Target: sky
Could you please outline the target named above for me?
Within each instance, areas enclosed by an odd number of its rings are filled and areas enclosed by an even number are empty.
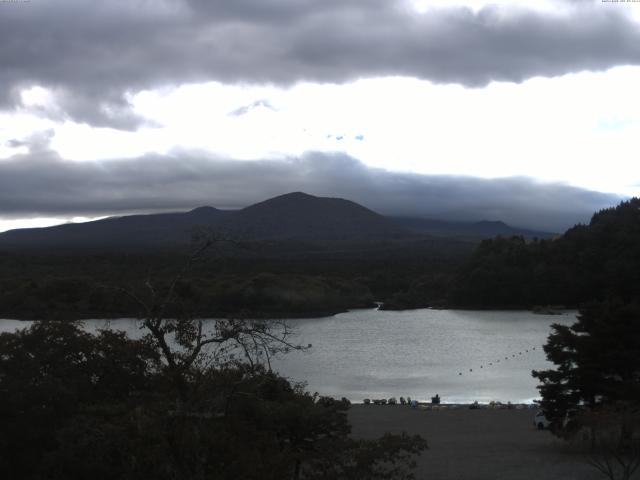
[[[472,0],[116,0],[96,3],[85,0],[0,0],[0,231],[134,213],[185,210],[204,205],[235,209],[290,191],[347,198],[384,214],[468,221],[501,220],[517,226],[557,231],[588,220],[593,212],[640,194],[640,163],[636,157],[640,126],[640,2],[589,0],[538,0],[491,2]]]

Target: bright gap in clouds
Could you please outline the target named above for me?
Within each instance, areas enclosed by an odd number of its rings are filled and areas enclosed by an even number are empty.
[[[636,139],[640,137],[640,97],[636,94],[640,80],[640,67],[620,67],[607,72],[571,74],[555,78],[533,78],[521,84],[493,83],[482,89],[469,89],[455,85],[436,85],[416,79],[396,77],[361,80],[345,85],[304,83],[288,89],[270,87],[234,86],[212,83],[182,86],[175,89],[141,92],[131,97],[135,112],[161,126],[129,132],[65,122],[55,126],[51,147],[64,158],[78,161],[137,157],[146,153],[166,153],[174,149],[200,151],[238,160],[298,156],[308,151],[343,152],[369,165],[390,170],[432,174],[470,175],[484,178],[527,176],[544,181],[558,181],[585,188],[628,195],[637,195],[640,182],[640,168],[636,158]]]
[[[80,223],[107,218],[103,216],[99,217],[79,217],[74,217],[69,218],[51,217],[39,217],[15,219],[0,219],[0,233],[10,230],[17,229],[37,228],[48,227],[68,223]]]
[[[431,9],[442,8],[449,8],[457,6],[469,8],[476,12],[487,7],[507,7],[511,8],[516,7],[547,12],[556,12],[564,10],[571,7],[572,3],[569,1],[564,2],[556,0],[520,0],[498,1],[476,0],[408,0],[418,12],[426,12]]]
[[[610,9],[618,13],[629,15],[635,20],[640,22],[640,2],[633,0],[608,1],[598,0],[505,0],[498,1],[475,0],[407,0],[417,12],[426,13],[431,9],[449,8],[457,6],[468,8],[476,12],[488,7],[493,8],[505,13],[521,10],[530,10],[553,14],[563,15],[577,9],[600,8]]]

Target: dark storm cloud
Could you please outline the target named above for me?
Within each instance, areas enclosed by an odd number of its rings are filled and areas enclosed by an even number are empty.
[[[240,208],[270,197],[293,191],[303,191],[315,195],[341,197],[355,201],[384,214],[471,221],[485,220],[502,220],[513,225],[555,231],[561,231],[577,222],[587,222],[594,211],[618,203],[621,197],[555,184],[543,184],[527,178],[512,178],[489,180],[467,177],[423,175],[391,172],[369,167],[346,155],[313,153],[301,157],[278,160],[240,161],[212,157],[196,152],[179,152],[166,156],[151,155],[131,160],[118,160],[95,162],[69,162],[49,151],[39,150],[0,162],[0,217],[103,215],[188,209],[204,205],[226,208]]]
[[[511,7],[487,7],[477,12],[461,7],[449,7],[418,14],[403,0],[155,0],[112,0],[98,3],[78,0],[40,0],[24,3],[0,2],[0,63],[1,105],[16,104],[19,88],[35,84],[51,87],[60,95],[63,114],[91,124],[133,129],[141,120],[130,113],[125,93],[164,85],[213,80],[225,82],[275,83],[287,85],[300,81],[341,82],[362,77],[385,75],[409,75],[437,82],[453,82],[468,86],[482,86],[494,80],[518,82],[533,76],[553,76],[583,70],[602,70],[619,65],[640,63],[640,31],[637,24],[623,15],[624,9],[598,2],[559,0],[559,4],[580,4],[568,14],[545,13]]]

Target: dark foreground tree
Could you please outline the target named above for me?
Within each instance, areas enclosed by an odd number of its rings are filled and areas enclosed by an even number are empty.
[[[548,359],[556,365],[555,369],[533,372],[533,376],[543,383],[538,387],[542,396],[541,407],[550,421],[552,431],[559,436],[583,443],[588,452],[588,462],[611,479],[628,479],[640,465],[640,305],[610,299],[600,303],[594,303],[580,311],[577,322],[570,326],[553,325],[545,350]]]
[[[635,406],[619,402],[612,405],[605,406],[596,410],[586,411],[578,415],[577,420],[583,427],[585,437],[581,439],[587,450],[587,462],[611,480],[630,480],[640,466],[640,410]]]
[[[0,334],[0,443],[0,469],[7,478],[42,478],[58,462],[61,448],[65,448],[64,432],[85,418],[84,428],[90,429],[100,425],[100,430],[112,441],[118,432],[125,439],[127,435],[120,420],[113,422],[116,416],[123,418],[141,404],[151,404],[150,392],[155,391],[160,363],[158,354],[143,341],[130,341],[120,332],[103,331],[94,336],[79,329],[75,324],[59,322],[43,322],[13,334]],[[104,449],[92,452],[82,463],[88,468],[95,455],[113,456],[113,452],[105,445]],[[90,442],[90,438],[86,436],[75,440]],[[113,446],[126,449],[126,442]]]
[[[592,409],[618,402],[640,405],[640,306],[636,303],[623,303],[613,298],[601,303],[594,303],[580,311],[577,322],[571,326],[553,325],[551,334],[544,348],[548,359],[556,365],[555,369],[532,372],[542,383],[539,387],[542,398],[541,406],[556,431],[561,431],[567,423],[566,418],[579,409]]]
[[[0,470],[8,478],[33,479],[295,479],[410,479],[413,457],[427,447],[421,437],[388,436],[376,441],[351,440],[346,413],[350,403],[311,395],[272,372],[260,362],[249,363],[228,355],[223,363],[220,350],[210,351],[176,370],[170,368],[156,339],[129,340],[124,334],[104,330],[92,336],[74,323],[38,322],[28,329],[0,335]],[[197,332],[202,332],[202,323],[197,323],[192,331],[178,323],[179,329],[195,332],[194,342],[171,343],[166,346],[182,359],[190,358],[189,345],[199,345]],[[234,341],[264,338],[260,329],[245,338],[248,331],[241,329]],[[218,330],[205,338],[221,338],[229,336]]]

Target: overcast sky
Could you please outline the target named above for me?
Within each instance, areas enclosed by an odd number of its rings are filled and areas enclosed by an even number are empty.
[[[494,2],[475,0],[157,0],[34,0],[0,2],[0,231],[117,214],[187,209],[206,204],[235,209],[291,190],[352,199],[382,213],[466,220],[503,220],[515,225],[559,231],[590,217],[591,212],[640,193],[640,165],[637,146],[640,135],[640,2],[610,2],[599,0],[538,0]]]

